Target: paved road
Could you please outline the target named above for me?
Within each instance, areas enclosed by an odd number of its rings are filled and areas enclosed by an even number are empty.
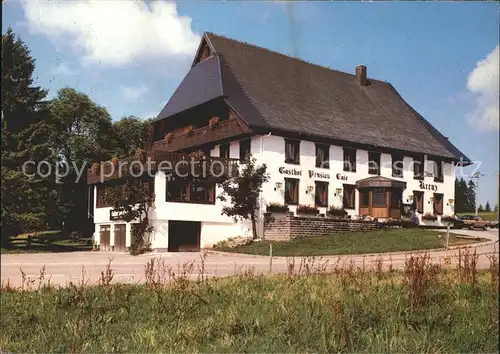
[[[209,251],[206,256],[205,261],[201,262],[202,253],[156,253],[138,256],[131,256],[126,253],[108,252],[35,253],[27,254],[10,254],[1,256],[1,280],[4,285],[8,280],[12,286],[20,286],[22,282],[21,269],[25,274],[27,278],[38,280],[41,268],[45,265],[45,280],[50,279],[51,284],[65,285],[70,281],[76,282],[84,279],[90,283],[98,282],[100,276],[110,259],[115,281],[128,283],[145,281],[145,265],[154,258],[166,267],[170,267],[174,273],[178,274],[185,271],[192,280],[198,278],[203,263],[205,276],[227,276],[250,269],[258,273],[268,273],[270,268],[270,257],[222,253]],[[314,261],[301,258],[295,258],[295,270],[297,271],[301,262],[308,262],[309,266],[317,267],[321,264],[328,270],[335,266],[349,266],[352,262],[357,267],[374,267],[377,262],[382,261],[384,269],[388,269],[390,263],[395,270],[402,268],[409,253],[398,252],[389,254],[338,256],[317,257]],[[473,247],[479,255],[478,267],[483,269],[489,266],[488,255],[494,253],[498,254],[498,230],[483,231],[455,230],[452,232],[472,236],[477,236],[490,239],[490,242],[479,244]],[[451,262],[450,266],[455,266],[457,259],[458,249],[448,250],[441,250],[433,251],[429,253],[433,262],[447,266],[447,257]],[[292,261],[283,257],[272,257],[272,273],[282,273],[287,272],[287,264]]]

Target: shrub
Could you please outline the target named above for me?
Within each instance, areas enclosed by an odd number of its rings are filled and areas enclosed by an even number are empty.
[[[209,130],[210,130],[214,129],[217,125],[220,119],[219,117],[216,116],[212,117],[209,121]]]
[[[289,209],[288,205],[274,202],[268,204],[267,209],[268,212],[288,212],[289,210]]]
[[[188,125],[190,126],[186,126],[184,129],[185,134],[187,135],[191,135],[194,131],[194,129],[192,125]]]
[[[326,213],[330,216],[334,216],[345,217],[347,214],[343,207],[338,207],[331,205]]]
[[[423,215],[422,219],[425,220],[431,221],[435,221],[437,220],[437,216],[429,213],[425,213],[427,214]]]
[[[101,165],[99,162],[94,162],[92,165],[92,172],[96,175],[98,175],[100,171]]]
[[[306,214],[317,215],[319,212],[318,208],[314,206],[306,205],[299,205],[297,208],[297,213]]]
[[[456,217],[454,216],[444,215],[446,216],[442,216],[441,219],[442,222],[452,222],[456,220]]]

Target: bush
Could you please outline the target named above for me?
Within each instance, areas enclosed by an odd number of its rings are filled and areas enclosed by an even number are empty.
[[[302,214],[317,215],[319,212],[318,208],[314,206],[304,205],[299,205],[296,210],[298,214],[299,213]]]
[[[267,207],[267,212],[288,212],[289,210],[288,204],[287,206],[285,203],[285,205],[277,203],[270,203]]]

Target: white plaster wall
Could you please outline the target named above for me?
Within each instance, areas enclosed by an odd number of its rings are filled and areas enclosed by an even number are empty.
[[[283,137],[272,135],[254,136],[251,141],[251,152],[258,164],[267,163],[270,181],[263,186],[261,212],[265,212],[265,206],[272,202],[284,203],[284,178],[299,178],[299,204],[314,205],[314,190],[308,194],[306,186],[314,186],[315,180],[329,182],[328,205],[342,206],[342,196],[336,193],[336,189],[343,189],[343,184],[355,185],[356,181],[373,176],[368,173],[368,151],[357,149],[356,172],[343,172],[343,150],[341,146],[330,145],[330,169],[315,168],[315,143],[303,140],[300,144],[300,165],[285,164],[285,141]],[[155,230],[152,236],[152,248],[168,248],[168,220],[202,221],[201,246],[207,248],[225,238],[251,235],[251,225],[247,222],[234,223],[233,219],[220,214],[224,203],[216,198],[215,204],[199,204],[166,202],[166,174],[159,171],[155,177],[155,207],[151,212],[150,219]],[[405,156],[403,178],[392,177],[391,162],[391,154],[381,153],[381,176],[397,179],[407,182],[407,187],[403,194],[403,203],[409,203],[409,197],[413,195],[413,191],[424,191],[424,214],[433,212],[431,200],[434,191],[420,189],[420,181],[413,179],[412,158]],[[453,205],[448,199],[454,199],[455,168],[447,162],[443,170],[444,183],[434,182],[432,177],[425,177],[423,183],[437,185],[437,193],[443,193],[443,215],[452,215],[454,211]],[[97,196],[94,188],[94,220],[97,232],[96,243],[99,243],[99,228],[101,224],[115,224],[121,222],[110,222],[109,217],[110,208],[95,208]],[[230,158],[239,158],[239,141],[230,142]],[[287,176],[279,172],[280,167],[302,171],[302,176]],[[330,178],[309,177],[309,170],[320,173],[328,173]],[[356,191],[355,208],[347,211],[352,217],[358,214],[358,191]],[[215,146],[211,151],[211,156],[219,156],[219,146]],[[130,225],[127,225],[127,246],[130,246]],[[441,225],[439,218],[437,223],[421,220],[423,224]],[[282,182],[280,190],[275,190],[275,182]],[[216,187],[216,197],[221,194],[221,189]],[[347,180],[338,179],[337,174],[347,177]],[[327,208],[322,206],[319,213],[325,213]],[[426,165],[427,171],[432,173],[432,167]],[[296,206],[290,206],[290,211],[295,211]],[[111,244],[114,242],[112,225]]]

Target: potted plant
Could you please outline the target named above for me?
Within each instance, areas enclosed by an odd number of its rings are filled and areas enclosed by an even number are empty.
[[[92,171],[94,175],[98,175],[100,171],[101,165],[99,162],[94,162],[92,165]]]
[[[116,157],[113,157],[111,161],[113,165],[116,165],[114,166],[118,165],[119,161],[119,158],[115,156]]]
[[[288,205],[284,204],[276,203],[277,202],[272,202],[267,205],[267,212],[276,213],[284,213],[289,211],[289,209]]]
[[[214,129],[217,125],[220,119],[219,117],[216,116],[212,117],[209,121],[209,130],[210,130]]]
[[[188,155],[189,157],[194,159],[195,160],[201,160],[206,155],[202,152],[204,151],[198,150],[200,151],[196,151],[192,152]]]
[[[424,220],[431,221],[436,221],[437,219],[437,215],[434,215],[430,213],[427,213],[422,216],[423,221]]]
[[[333,206],[330,206],[327,212],[327,215],[331,217],[346,217],[347,213],[344,209],[343,207],[338,207],[331,205]]]
[[[194,130],[192,125],[188,125],[190,126],[186,126],[184,129],[185,134],[188,135],[192,135]]]
[[[297,214],[298,214],[317,215],[319,212],[318,208],[314,206],[306,205],[299,205],[297,208]]]
[[[167,144],[171,143],[172,140],[174,136],[174,133],[172,132],[169,133],[165,135],[165,140]]]

